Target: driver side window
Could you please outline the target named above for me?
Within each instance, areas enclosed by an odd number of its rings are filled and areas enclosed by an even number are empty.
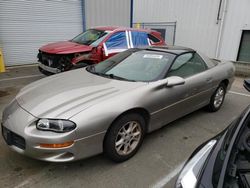
[[[200,56],[196,53],[186,53],[177,57],[170,69],[168,75],[166,76],[178,76],[184,78],[186,78],[199,73],[205,71],[206,69],[207,68],[205,63]]]
[[[126,35],[125,31],[115,32],[104,44],[104,48],[107,56],[110,53],[116,53],[124,51],[128,49],[129,48],[128,43],[127,35]]]

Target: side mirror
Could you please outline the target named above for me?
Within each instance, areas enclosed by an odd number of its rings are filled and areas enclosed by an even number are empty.
[[[186,81],[182,78],[178,76],[172,76],[167,78],[168,81],[166,86],[169,87],[171,87],[179,85],[183,85],[185,82]]]
[[[244,88],[250,92],[250,79],[245,79],[247,80],[244,80],[243,86],[246,87]]]

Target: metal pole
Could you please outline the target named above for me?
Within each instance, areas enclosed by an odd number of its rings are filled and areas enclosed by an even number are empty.
[[[176,33],[176,28],[177,22],[176,20],[174,27],[174,32],[173,41],[173,45],[175,45]]]
[[[133,6],[134,2],[135,1],[131,0],[130,3],[131,3],[130,6],[130,26],[132,29],[133,25],[133,12],[134,4]]]
[[[85,5],[85,0],[82,0],[81,2],[82,16],[83,31],[83,32],[86,31],[86,14],[85,10],[86,8],[85,7],[86,3]]]
[[[220,0],[219,6],[217,14],[217,20],[216,24],[218,24],[221,19],[220,16],[221,9],[222,3],[223,0]]]
[[[221,17],[219,29],[217,42],[216,49],[216,55],[215,53],[216,58],[219,58],[221,49],[222,37],[224,29],[226,15],[228,3],[228,0],[224,0],[224,4],[223,8],[222,17]]]

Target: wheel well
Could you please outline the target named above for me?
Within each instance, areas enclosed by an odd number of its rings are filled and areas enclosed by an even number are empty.
[[[117,117],[116,118],[112,123],[111,125],[118,119],[122,116],[123,116],[130,113],[135,113],[139,114],[144,118],[146,125],[146,130],[147,128],[146,132],[148,130],[148,126],[150,118],[150,114],[146,109],[142,108],[132,108],[134,109],[130,109],[124,112]]]
[[[118,120],[121,116],[131,113],[135,113],[139,114],[144,118],[146,125],[146,132],[148,132],[148,127],[150,119],[150,114],[146,109],[142,108],[132,108],[134,109],[130,109],[124,112],[115,118],[109,127],[105,135],[103,143],[104,144],[106,137],[106,136],[109,131],[111,127],[117,119]]]
[[[109,127],[107,131],[107,133],[116,120],[118,120],[120,117],[130,113],[135,113],[139,114],[144,118],[146,125],[146,132],[148,132],[148,127],[150,119],[150,114],[146,109],[142,108],[132,108],[134,109],[130,109],[124,112],[115,118]]]
[[[146,124],[146,128],[148,129],[148,126],[150,118],[150,114],[146,109],[142,108],[132,108],[134,109],[130,109],[124,112],[118,116],[115,120],[122,116],[126,114],[132,113],[136,113],[141,115],[144,119]]]
[[[222,81],[220,82],[224,84],[225,84],[226,88],[228,86],[229,82],[230,81],[226,79]]]

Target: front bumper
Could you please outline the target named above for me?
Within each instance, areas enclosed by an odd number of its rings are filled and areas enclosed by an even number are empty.
[[[3,118],[2,127],[2,134],[5,139],[4,139],[11,149],[21,154],[23,154],[33,158],[45,161],[54,162],[66,162],[86,158],[99,153],[102,152],[102,141],[104,138],[105,132],[86,137],[87,138],[77,138],[76,133],[77,129],[73,131],[65,133],[57,133],[49,131],[41,131],[36,129],[36,122],[38,119],[27,112],[18,105],[17,102],[13,102],[16,104],[12,104],[5,109]],[[69,142],[74,140],[73,144],[67,147],[59,148],[45,148],[40,146],[40,144],[57,144],[62,143]],[[12,135],[10,139],[6,137],[7,134]],[[15,138],[12,137],[14,134]],[[11,111],[13,113],[8,113]]]
[[[39,63],[38,66],[42,69],[48,72],[56,74],[61,72],[61,70],[60,69],[47,66],[41,63]]]

